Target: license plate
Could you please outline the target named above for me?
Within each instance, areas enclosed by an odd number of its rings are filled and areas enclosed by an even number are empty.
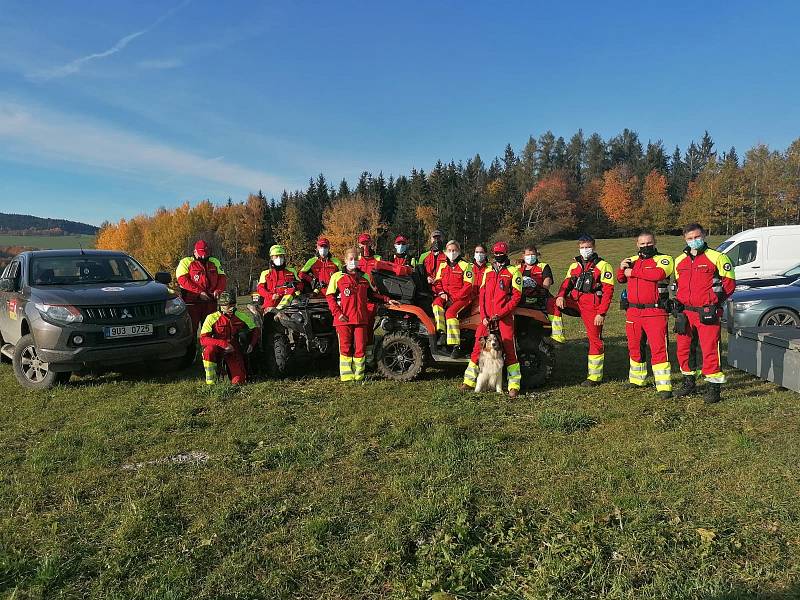
[[[134,337],[139,336],[152,335],[153,331],[153,324],[140,324],[138,325],[114,326],[104,328],[104,334],[105,338],[111,338]]]

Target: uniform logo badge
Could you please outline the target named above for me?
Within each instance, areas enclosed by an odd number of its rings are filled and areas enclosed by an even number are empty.
[[[465,275],[466,277],[466,278],[470,279],[474,276],[473,275],[472,271],[467,271]]]
[[[346,288],[344,291],[344,295],[348,297],[352,294],[350,293],[352,293],[350,288]]]
[[[725,264],[724,262],[723,269],[726,271],[730,271],[732,267],[732,265],[731,264],[726,262]]]
[[[200,274],[195,274],[193,277],[194,281],[199,281],[200,279]]]
[[[612,273],[610,272],[605,272],[604,274],[604,278],[607,279],[611,279],[612,277]]]
[[[667,259],[662,259],[661,264],[665,265],[669,265],[669,260]]]

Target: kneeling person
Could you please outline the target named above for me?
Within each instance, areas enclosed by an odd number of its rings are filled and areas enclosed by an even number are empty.
[[[217,363],[221,359],[227,367],[232,385],[241,385],[246,379],[245,353],[250,353],[258,342],[260,333],[253,318],[247,312],[236,309],[236,297],[234,293],[226,291],[219,295],[219,310],[206,317],[201,330],[200,340],[207,384],[211,385],[215,384],[217,373]]]

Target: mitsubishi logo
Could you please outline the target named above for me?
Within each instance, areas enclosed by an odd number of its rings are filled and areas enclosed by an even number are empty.
[[[121,319],[126,319],[133,318],[133,316],[126,307],[122,309]]]

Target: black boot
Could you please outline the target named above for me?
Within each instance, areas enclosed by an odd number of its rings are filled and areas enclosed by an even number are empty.
[[[585,387],[596,387],[602,384],[601,383],[601,382],[593,380],[587,379],[580,384],[580,386]]]
[[[684,375],[683,379],[683,383],[682,387],[673,394],[674,397],[680,397],[689,396],[695,394],[696,390],[696,383],[694,375]]]
[[[708,404],[720,402],[721,398],[721,384],[717,383],[707,383],[706,390],[704,398],[704,402]]]
[[[669,399],[673,397],[673,393],[670,391],[661,391],[657,393],[659,394],[658,395],[661,400],[665,400]]]

